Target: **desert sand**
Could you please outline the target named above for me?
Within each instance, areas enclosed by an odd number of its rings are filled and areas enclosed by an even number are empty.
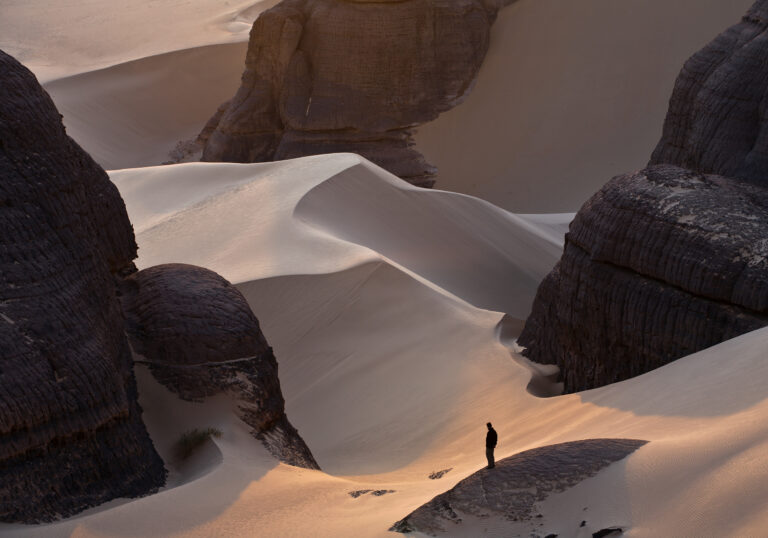
[[[588,392],[543,399],[525,391],[531,375],[499,337],[502,314],[473,306],[473,280],[491,281],[471,264],[459,280],[451,263],[441,268],[420,266],[423,250],[403,248],[394,260],[370,248],[403,235],[383,222],[358,227],[356,214],[340,214],[338,189],[345,191],[344,204],[365,203],[369,190],[391,191],[390,197],[427,196],[426,211],[392,204],[405,222],[447,218],[468,232],[498,221],[494,211],[472,211],[486,203],[460,195],[415,189],[353,155],[332,155],[264,165],[192,164],[112,172],[125,198],[140,243],[140,267],[171,260],[210,266],[235,282],[247,297],[278,357],[287,413],[313,451],[324,472],[303,470],[276,463],[228,411],[227,402],[214,399],[203,404],[181,403],[138,367],[141,398],[152,437],[163,456],[184,428],[218,426],[225,433],[184,468],[174,469],[169,487],[155,495],[105,508],[54,525],[2,529],[12,536],[212,536],[387,536],[390,524],[483,465],[484,422],[491,419],[500,433],[499,459],[534,446],[591,437],[627,437],[652,441],[626,460],[542,504],[542,530],[568,536],[616,525],[630,528],[629,536],[696,536],[755,535],[767,522],[763,508],[768,488],[757,472],[768,462],[768,395],[763,383],[767,330],[745,335],[632,380]],[[508,265],[509,281],[536,269],[519,248],[522,238],[552,236],[552,228],[538,229],[535,223],[508,218],[505,232],[516,239],[495,246],[520,265]],[[441,233],[414,225],[410,234],[416,243],[425,236],[460,260],[489,248],[477,238],[456,241],[450,228]],[[396,490],[383,496],[350,497],[349,492],[362,489]],[[346,220],[344,229],[358,228],[353,243],[332,231]],[[465,529],[468,535],[493,531],[493,520]],[[440,480],[427,479],[432,471],[453,468]],[[178,182],[187,179],[189,188],[178,197]]]
[[[631,380],[579,394],[540,399],[526,390],[533,374],[512,345],[517,325],[527,314],[539,281],[557,261],[569,219],[586,197],[613,174],[642,166],[658,134],[674,76],[685,58],[744,12],[750,1],[680,0],[674,2],[521,0],[500,14],[490,56],[468,101],[419,132],[419,145],[442,170],[438,186],[454,192],[414,188],[358,157],[344,154],[252,165],[194,163],[156,167],[177,141],[190,137],[237,85],[249,21],[268,3],[192,1],[130,3],[66,2],[53,9],[41,0],[4,2],[0,8],[0,47],[24,60],[47,84],[73,136],[107,168],[125,200],[137,236],[140,268],[171,261],[203,265],[227,277],[245,294],[277,356],[288,416],[311,448],[323,472],[290,467],[274,460],[230,411],[230,403],[218,397],[200,404],[179,401],[137,365],[141,406],[157,450],[170,462],[170,483],[161,493],[135,500],[118,500],[59,523],[37,526],[0,526],[6,536],[138,537],[149,536],[394,536],[386,530],[397,520],[484,465],[485,423],[491,419],[500,435],[497,459],[544,444],[597,437],[626,437],[651,441],[628,459],[542,504],[541,532],[580,537],[612,525],[627,528],[627,536],[759,536],[767,529],[768,393],[767,329],[745,335]],[[171,445],[185,429],[210,425],[223,431],[185,466],[172,462]],[[485,519],[463,529],[467,536],[493,535],[502,523]],[[349,492],[362,489],[395,490],[384,495],[352,497]],[[441,480],[429,480],[429,473],[450,468]],[[518,535],[530,536],[531,523],[520,523]]]

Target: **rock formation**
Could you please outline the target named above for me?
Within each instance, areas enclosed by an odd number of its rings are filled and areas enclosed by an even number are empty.
[[[531,520],[535,514],[536,504],[544,500],[553,493],[561,492],[596,474],[609,465],[623,459],[648,442],[640,440],[620,439],[591,439],[547,446],[525,451],[497,462],[493,470],[480,470],[461,481],[450,490],[436,497],[393,525],[390,530],[403,533],[418,532],[431,535],[448,534],[466,519],[495,517],[510,524]],[[500,521],[494,521],[494,532],[500,532],[504,523]]]
[[[152,492],[165,483],[165,471],[142,422],[129,350],[114,282],[118,275],[131,270],[136,251],[132,228],[119,194],[103,170],[67,136],[56,108],[29,71],[0,50],[0,358],[0,521],[29,523],[52,520],[117,497],[132,497]]]
[[[677,81],[661,140],[647,170],[614,178],[581,208],[570,228],[562,259],[540,286],[531,313],[517,343],[527,348],[525,354],[536,362],[558,364],[566,392],[585,390],[635,376],[735,336],[768,325],[768,141],[763,132],[767,126],[763,97],[768,93],[768,65],[763,61],[768,53],[768,0],[758,0],[741,23],[732,27],[687,62]]]
[[[542,283],[519,343],[527,348],[526,355],[538,362],[554,361],[560,366],[566,392],[584,390],[636,376],[681,357],[768,324],[768,189],[719,176],[698,174],[674,166],[660,165],[613,179],[583,206],[571,225],[562,259]]]
[[[123,201],[105,172],[66,134],[54,104],[28,70],[0,50],[0,350],[0,521],[34,523],[68,516],[118,497],[133,497],[154,492],[165,483],[166,472],[142,421],[126,325],[143,352],[159,362],[150,366],[157,377],[182,397],[197,399],[224,391],[238,397],[240,416],[276,456],[289,463],[317,469],[311,453],[286,418],[277,373],[277,363],[242,295],[214,272],[188,266],[161,266],[134,274],[137,247]],[[118,292],[128,308],[126,321]]]
[[[126,278],[123,295],[128,330],[135,350],[146,357],[152,373],[157,380],[184,399],[198,401],[215,394],[226,393],[236,400],[239,417],[252,428],[253,433],[279,459],[289,464],[315,469],[319,468],[309,449],[285,416],[283,399],[277,373],[277,362],[260,329],[259,324],[242,294],[227,281],[212,271],[190,265],[168,264],[143,270]]]
[[[664,128],[662,138],[652,156],[651,164],[673,164],[694,170],[749,180],[768,187],[768,122],[766,95],[768,87],[768,33],[768,0],[758,0],[739,24],[728,29],[687,61],[676,82]]]
[[[489,45],[490,29],[499,8],[512,0],[286,0],[261,14],[252,28],[242,85],[232,100],[221,107],[202,132],[203,161],[261,162],[332,152],[356,152],[413,184],[431,187],[435,171],[413,147],[411,128],[431,120],[461,102],[471,89]]]

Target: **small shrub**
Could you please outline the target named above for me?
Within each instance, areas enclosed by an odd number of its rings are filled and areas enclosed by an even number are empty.
[[[205,429],[201,429],[195,428],[184,433],[175,444],[175,454],[177,458],[182,461],[190,457],[193,452],[205,443],[210,437],[220,438],[222,434],[221,430],[210,427]]]

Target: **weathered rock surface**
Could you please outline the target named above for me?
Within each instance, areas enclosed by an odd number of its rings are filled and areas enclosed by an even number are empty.
[[[0,50],[0,521],[31,523],[52,520],[117,497],[132,497],[152,492],[164,483],[166,473],[141,420],[129,347],[123,331],[123,320],[115,290],[115,276],[131,270],[137,249],[122,199],[104,171],[66,135],[56,108],[29,71]]]
[[[745,179],[768,187],[768,120],[766,95],[768,91],[768,26],[768,0],[758,0],[739,24],[728,29],[703,49],[688,60],[678,77],[672,97],[661,140],[653,154],[650,164],[675,164],[692,170]]]
[[[315,469],[319,468],[309,449],[285,415],[283,398],[277,373],[277,362],[260,329],[258,321],[240,292],[226,280],[210,270],[184,264],[168,264],[145,269],[128,277],[123,288],[123,302],[126,314],[126,324],[134,349],[145,357],[152,373],[157,380],[184,399],[197,401],[216,394],[225,393],[236,399],[239,417],[252,428],[253,435],[261,440],[274,456],[289,464]]]
[[[518,343],[527,348],[525,355],[537,362],[558,364],[567,392],[584,390],[630,378],[697,351],[768,324],[768,189],[718,176],[698,174],[677,167],[661,165],[613,179],[582,207],[570,227],[562,260],[540,285],[533,309]]]
[[[551,494],[561,492],[596,474],[609,465],[623,459],[648,442],[640,440],[618,439],[591,439],[546,446],[526,451],[496,462],[496,467],[491,470],[483,469],[461,481],[452,489],[436,497],[393,525],[390,530],[403,533],[419,532],[431,535],[448,534],[467,517],[476,518],[499,517],[511,523],[528,520],[534,517],[536,503],[543,501]]]
[[[242,85],[234,98],[215,114],[202,133],[204,161],[259,162],[332,152],[355,152],[416,185],[432,186],[435,171],[413,147],[410,130],[460,103],[470,91],[488,48],[490,29],[499,8],[513,0],[394,0],[373,2],[361,0],[286,0],[261,14],[252,28]]]
[[[540,286],[529,318],[518,342],[533,361],[560,365],[566,393],[587,389],[633,377],[700,350],[768,324],[768,145],[765,97],[768,93],[768,0],[757,1],[740,24],[727,30],[685,64],[676,84],[662,138],[650,161],[656,164],[643,171],[615,178],[582,207],[571,225],[562,259]]]

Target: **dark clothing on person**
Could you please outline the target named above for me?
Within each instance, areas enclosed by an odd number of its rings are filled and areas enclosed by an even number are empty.
[[[486,437],[486,455],[488,463],[488,468],[495,468],[494,449],[497,444],[497,433],[489,424],[488,429]]]
[[[486,436],[486,448],[495,448],[497,444],[497,432],[492,428],[490,428]]]

